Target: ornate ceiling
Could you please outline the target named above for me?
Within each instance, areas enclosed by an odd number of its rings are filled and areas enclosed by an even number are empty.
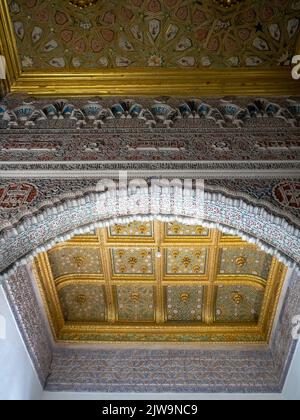
[[[86,363],[81,357],[82,346],[71,349],[63,343],[198,343],[210,343],[243,344],[215,354],[211,345],[202,353],[180,353],[177,359],[187,364],[174,363],[174,355],[161,356],[161,349],[147,348],[155,357],[153,372],[165,372],[166,360],[170,362],[170,384],[183,384],[182,375],[193,373],[198,381],[224,383],[222,390],[228,391],[239,381],[253,383],[253,389],[278,389],[281,373],[289,360],[291,318],[297,311],[299,293],[291,286],[278,321],[274,322],[280,294],[287,269],[275,258],[239,238],[199,226],[182,226],[176,223],[135,223],[99,229],[88,235],[77,236],[35,257],[34,269],[56,345],[47,352],[48,333],[39,306],[29,293],[31,269],[23,267],[15,273],[15,265],[32,264],[32,256],[73,233],[116,216],[109,200],[101,213],[93,200],[96,181],[108,174],[116,178],[119,170],[129,170],[129,180],[138,173],[149,181],[163,172],[169,177],[205,177],[209,180],[205,204],[209,226],[226,226],[258,243],[293,268],[299,261],[299,168],[299,82],[291,79],[291,57],[300,51],[300,0],[232,0],[230,8],[221,0],[122,0],[106,2],[99,0],[2,0],[0,4],[0,54],[5,55],[7,63],[6,91],[17,93],[5,97],[0,106],[0,188],[1,272],[7,295],[14,296],[12,307],[21,326],[28,336],[24,341],[45,367],[43,376],[64,386],[73,374],[91,383],[96,379],[111,390],[111,366],[115,368],[118,385],[124,390],[117,371],[127,374],[131,366],[123,353],[118,356],[124,365],[116,363],[116,353],[111,353],[104,362],[92,358],[91,347],[86,347]],[[106,383],[104,369],[95,374],[100,365],[110,370]],[[133,366],[140,371],[140,366],[133,352]],[[174,364],[180,374],[174,379]],[[249,365],[248,350],[254,362]]]
[[[108,2],[99,1],[39,0],[5,0],[0,7],[0,32],[3,36],[3,44],[0,48],[7,56],[10,84],[13,91],[23,91],[39,94],[61,93],[76,94],[138,94],[175,94],[190,94],[195,88],[212,94],[229,93],[245,94],[252,87],[252,94],[260,93],[281,94],[277,85],[280,79],[286,94],[293,93],[290,72],[291,59],[295,55],[300,23],[300,5],[298,0],[246,0],[239,2],[234,1],[226,8],[223,1],[207,0],[202,1],[186,0],[115,0]],[[62,72],[65,76],[64,83],[57,78]],[[227,86],[226,77],[232,82]]]
[[[114,225],[109,228],[98,229],[95,233],[88,236],[77,236],[67,242],[59,244],[47,253],[39,254],[35,261],[36,275],[44,300],[54,336],[57,341],[72,342],[208,342],[268,343],[285,271],[284,266],[275,259],[237,237],[225,235],[214,229],[209,230],[199,226],[185,226],[176,222],[164,224],[160,222],[134,222],[128,225]]]
[[[83,9],[73,6],[81,2],[54,0],[9,0],[10,12],[14,27],[22,69],[46,70],[50,68],[71,70],[76,69],[130,67],[207,67],[218,68],[243,66],[250,67],[268,67],[289,65],[294,52],[300,21],[300,4],[296,1],[247,1],[226,11],[215,2],[210,0],[199,2],[188,0],[134,0],[130,1],[124,0],[84,2],[88,6]]]

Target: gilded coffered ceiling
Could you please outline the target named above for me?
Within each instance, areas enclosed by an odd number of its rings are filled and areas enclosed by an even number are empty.
[[[178,88],[176,94],[187,94],[192,84],[201,83],[206,90],[220,88],[215,79],[225,80],[224,71],[229,78],[235,73],[233,90],[243,86],[247,89],[246,73],[250,78],[257,69],[256,83],[267,83],[267,77],[286,78],[288,90],[291,60],[295,54],[300,24],[300,3],[296,0],[246,0],[236,1],[208,0],[199,1],[189,0],[114,0],[107,2],[100,0],[5,0],[0,8],[3,38],[3,50],[9,54],[8,66],[21,78],[13,90],[32,90],[36,93],[53,93],[56,74],[65,74],[63,93],[77,93],[75,81],[86,88],[88,74],[90,84],[99,86],[98,93],[110,93],[104,90],[104,86],[113,93],[134,93],[134,89],[141,93],[141,87],[135,81],[141,77],[145,84],[144,93],[156,93],[172,93],[172,84]],[[50,87],[42,89],[47,74]],[[118,85],[122,74],[124,82],[122,87]],[[100,73],[104,80],[99,84]],[[165,82],[168,86],[160,86]],[[33,86],[34,80],[38,86]],[[266,73],[259,73],[263,69]]]
[[[282,284],[286,270],[282,264],[256,247],[243,241],[239,238],[225,235],[214,229],[209,230],[199,226],[185,226],[178,223],[144,222],[134,222],[128,225],[115,225],[109,228],[98,229],[95,233],[88,236],[78,236],[67,242],[58,245],[48,252],[40,254],[35,261],[36,276],[45,304],[55,340],[65,342],[179,342],[268,343]]]

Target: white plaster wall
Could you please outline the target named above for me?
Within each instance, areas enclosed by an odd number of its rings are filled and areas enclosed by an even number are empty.
[[[289,373],[287,379],[284,389],[283,394],[284,398],[288,400],[300,400],[300,342],[298,342],[297,348],[293,359]]]
[[[39,400],[42,396],[42,388],[39,381],[19,332],[13,316],[2,288],[0,285],[0,400]]]

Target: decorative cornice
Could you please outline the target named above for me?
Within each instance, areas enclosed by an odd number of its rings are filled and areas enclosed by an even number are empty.
[[[9,178],[22,179],[30,178],[37,179],[87,179],[114,178],[118,177],[120,171],[127,171],[128,179],[149,177],[188,178],[221,179],[235,178],[236,179],[286,179],[291,178],[298,179],[300,171],[300,162],[296,161],[286,162],[287,161],[271,162],[249,162],[245,161],[241,162],[225,162],[216,161],[204,162],[198,161],[178,162],[161,161],[163,162],[147,161],[117,162],[78,162],[22,162],[0,163],[0,178],[9,180]]]
[[[183,98],[179,97],[167,100],[156,100],[144,98],[133,98],[127,99],[119,98],[97,99],[67,99],[39,100],[29,97],[25,100],[18,100],[18,96],[4,101],[0,104],[0,129],[52,129],[58,128],[65,129],[62,124],[57,126],[57,122],[68,122],[67,131],[71,128],[82,129],[93,129],[112,128],[111,123],[115,121],[114,129],[123,128],[124,121],[137,121],[142,125],[135,127],[152,129],[159,128],[163,129],[180,128],[187,130],[201,126],[206,129],[214,127],[218,129],[225,128],[235,129],[244,128],[254,129],[255,125],[248,126],[250,122],[260,122],[259,127],[271,130],[270,119],[275,118],[278,124],[282,127],[298,128],[300,121],[300,99],[276,98],[248,98],[244,97],[236,99]],[[205,122],[211,124],[205,126]]]
[[[36,177],[31,171],[39,171],[39,176],[63,176],[62,171],[66,171],[66,177],[94,176],[95,171],[140,170],[202,171],[202,177],[220,176],[255,177],[297,177],[299,172],[300,99],[276,98],[238,98],[234,99],[184,98],[166,98],[159,100],[144,98],[124,99],[117,97],[97,99],[45,99],[27,98],[11,95],[0,103],[0,134],[2,139],[0,152],[1,176],[21,176],[23,171],[27,171],[26,175]]]

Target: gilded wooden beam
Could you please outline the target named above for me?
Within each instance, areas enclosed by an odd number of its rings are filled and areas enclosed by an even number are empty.
[[[92,96],[96,95],[107,96],[156,96],[160,95],[175,96],[284,96],[294,95],[300,91],[298,83],[292,79],[290,68],[276,68],[272,70],[240,68],[217,70],[208,70],[198,69],[194,70],[166,69],[153,70],[148,68],[132,69],[117,69],[95,72],[49,72],[45,73],[37,72],[30,72],[22,73],[10,87],[11,92],[32,94],[38,96]]]

